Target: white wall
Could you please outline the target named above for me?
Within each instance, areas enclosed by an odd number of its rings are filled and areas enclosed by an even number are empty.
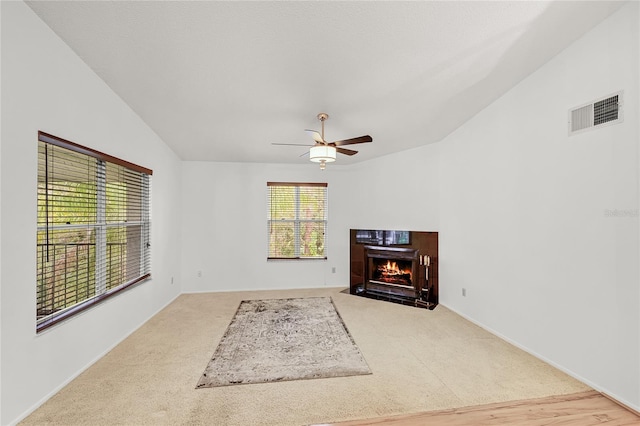
[[[2,385],[1,387],[2,379],[2,328],[0,325],[0,424],[2,424]],[[0,188],[2,188],[2,175],[1,171],[2,159],[2,145],[0,142]],[[0,140],[1,142],[2,126],[2,104],[0,101]],[[0,7],[0,45],[2,38],[2,7]],[[2,244],[0,244],[0,283],[1,285],[2,257]],[[2,317],[2,286],[0,285],[0,320]],[[0,53],[0,79],[1,81],[2,67],[2,56]],[[1,196],[0,199],[0,225],[2,222]],[[0,243],[2,240],[2,226],[0,226]],[[2,99],[2,84],[0,84],[0,99]]]
[[[638,180],[639,96],[638,2],[629,3],[440,143],[440,302],[633,407],[640,410],[640,364]],[[624,123],[569,137],[567,129],[567,111],[571,108],[624,89]],[[623,217],[606,217],[605,210],[629,210],[633,214]],[[467,288],[467,297],[462,297],[461,288]]]
[[[637,73],[636,81],[640,81],[640,42],[636,46],[637,57],[636,62],[636,75]],[[638,189],[638,197],[640,200],[640,149],[638,149],[638,182],[639,180]],[[636,22],[639,24],[636,24],[640,26],[640,7],[636,7]],[[638,371],[637,382],[640,388],[640,371]],[[640,293],[638,296],[638,309],[640,309]],[[640,326],[638,332],[638,340],[640,343]],[[638,226],[639,235],[638,239],[640,242],[640,226]],[[637,266],[639,270],[639,276],[640,274],[640,260]],[[640,99],[640,87],[638,90],[638,96]],[[640,407],[640,401],[635,405]],[[640,216],[638,219],[640,223]]]
[[[345,188],[353,188],[346,201],[350,204],[341,207],[347,212],[358,212],[349,216],[349,228],[372,229],[389,229],[423,231],[437,231],[439,224],[439,208],[438,204],[439,184],[439,145],[428,145],[372,160],[352,166],[350,172],[340,184]],[[384,141],[380,140],[373,143],[393,143],[393,141]]]
[[[329,166],[324,172],[312,164],[291,165],[236,163],[183,162],[182,258],[183,286],[185,292],[225,291],[259,289],[306,288],[343,285],[348,278],[348,231],[346,238],[333,222],[340,214],[332,209],[346,202],[338,189],[336,168]],[[267,181],[328,182],[329,223],[327,234],[327,260],[281,261],[267,261]],[[331,273],[331,267],[336,267],[336,274]],[[202,271],[202,276],[198,278],[198,271]]]
[[[422,230],[437,230],[437,204],[438,186],[437,147],[430,146],[349,167],[330,164],[324,172],[315,165],[305,163],[300,165],[195,162],[183,162],[182,265],[184,292],[196,292],[291,288],[305,288],[329,286],[349,287],[349,228],[376,228]],[[267,181],[314,182],[327,182],[329,212],[327,238],[327,260],[285,261],[267,261]],[[202,277],[198,277],[198,271],[202,271]]]
[[[349,167],[330,164],[324,173],[310,164],[290,165],[181,162],[23,3],[1,2],[2,54],[0,257],[0,311],[2,343],[0,353],[2,425],[17,420],[183,291],[188,292],[335,286],[349,286],[349,228],[390,228],[440,232],[440,302],[632,406],[640,408],[640,342],[638,245],[640,230],[638,217],[604,217],[604,209],[637,209],[639,189],[638,111],[638,3],[626,6],[442,142]],[[153,280],[38,336],[34,319],[36,143],[37,130],[43,130],[153,169]],[[329,183],[328,261],[266,261],[266,181],[325,181]],[[624,88],[625,92],[625,123],[569,138],[566,131],[566,109]],[[460,296],[462,286],[468,289],[467,297]]]
[[[1,388],[2,425],[15,422],[134,330],[180,293],[179,234],[180,212],[180,162],[161,140],[22,2],[1,2],[2,106],[1,153],[0,261],[2,265],[0,278],[1,304]],[[39,335],[35,331],[35,273],[37,142],[37,130],[42,130],[144,166],[154,170],[152,185],[152,279]],[[172,274],[176,277],[176,284],[170,284]]]

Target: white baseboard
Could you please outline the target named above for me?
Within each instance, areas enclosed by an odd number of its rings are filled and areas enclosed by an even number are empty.
[[[179,293],[173,298],[157,310],[128,333],[81,368],[74,374],[43,397],[15,419],[7,424],[10,426],[16,425],[27,417],[58,392],[85,371],[107,354],[128,337],[136,331],[152,318],[178,298],[183,293]]]
[[[640,406],[630,402],[619,396],[607,389],[583,377],[569,369],[541,355],[527,347],[505,336],[482,323],[479,322],[472,318],[445,304],[440,303],[441,305],[467,320],[499,338],[526,352],[538,359],[554,367],[581,382],[591,387],[595,390],[601,393],[606,394],[609,398],[622,405],[637,412],[640,412]]]
[[[218,293],[243,292],[271,291],[287,291],[285,290],[300,291],[311,290],[340,289],[344,290],[350,288],[347,286],[338,286],[330,285],[332,286],[314,287],[304,287],[300,288],[284,287],[262,288],[252,288],[230,289],[204,290],[187,290],[182,292],[181,294],[195,294]]]

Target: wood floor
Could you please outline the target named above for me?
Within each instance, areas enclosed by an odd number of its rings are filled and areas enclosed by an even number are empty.
[[[530,400],[516,401],[461,408],[388,417],[328,424],[323,426],[360,426],[369,425],[402,426],[434,425],[443,426],[493,425],[507,425],[530,426],[553,425],[571,426],[610,425],[622,426],[627,425],[640,425],[640,417],[633,412],[628,410],[595,391],[590,391],[573,394],[562,395]]]

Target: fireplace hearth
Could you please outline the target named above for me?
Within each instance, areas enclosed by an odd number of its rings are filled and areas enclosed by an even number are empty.
[[[432,309],[437,305],[437,232],[351,230],[351,294],[387,300]]]

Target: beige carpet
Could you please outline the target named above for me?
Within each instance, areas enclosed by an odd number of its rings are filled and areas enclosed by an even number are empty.
[[[52,398],[24,421],[24,425],[142,425],[146,424],[175,425],[300,425],[451,408],[585,391],[587,386],[486,332],[441,306],[431,311],[344,294],[334,288],[326,289],[194,294],[183,295]],[[330,296],[373,373],[369,375],[199,389],[194,387],[242,299]]]

